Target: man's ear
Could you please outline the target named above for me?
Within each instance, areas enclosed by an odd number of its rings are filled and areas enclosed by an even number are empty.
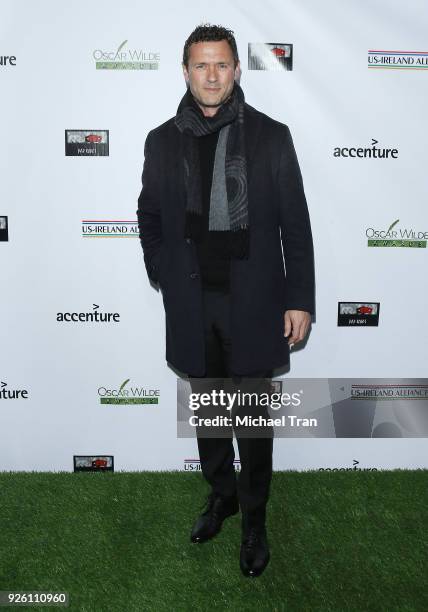
[[[189,86],[189,77],[187,69],[184,63],[182,63],[182,67],[183,73],[185,80],[187,86]]]
[[[241,76],[241,66],[239,60],[235,68],[234,79],[239,83]]]

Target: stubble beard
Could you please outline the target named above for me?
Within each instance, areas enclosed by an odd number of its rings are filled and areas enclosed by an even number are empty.
[[[188,86],[192,95],[194,99],[199,105],[200,106],[206,108],[218,108],[223,105],[223,104],[229,100],[232,94],[234,86],[233,86],[231,90],[226,97],[226,98],[216,103],[206,103],[201,99],[193,93],[194,92],[190,89],[190,85]]]

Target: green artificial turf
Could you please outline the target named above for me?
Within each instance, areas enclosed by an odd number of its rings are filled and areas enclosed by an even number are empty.
[[[190,543],[189,533],[209,490],[200,475],[180,472],[136,473],[0,473],[0,590],[34,590],[65,591],[70,594],[70,610],[102,612],[181,612],[218,610],[247,611],[348,611],[404,612],[428,610],[428,510],[428,470],[406,471],[398,470],[383,472],[274,472],[268,512],[268,533],[271,546],[271,562],[263,575],[255,580],[243,577],[239,570],[240,514],[227,519],[220,534],[213,541],[198,545]],[[29,607],[23,609],[44,610],[53,608]]]

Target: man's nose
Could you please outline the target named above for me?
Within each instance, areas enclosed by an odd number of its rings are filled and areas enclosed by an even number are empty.
[[[207,79],[210,81],[216,81],[217,79],[217,67],[215,66],[208,66],[208,70]]]

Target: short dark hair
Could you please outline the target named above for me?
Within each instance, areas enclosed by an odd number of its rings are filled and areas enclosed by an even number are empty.
[[[195,43],[202,42],[226,40],[228,42],[233,54],[235,64],[235,68],[239,60],[237,47],[233,31],[221,26],[207,23],[197,26],[185,42],[183,53],[183,63],[188,69],[189,53],[190,46]]]

